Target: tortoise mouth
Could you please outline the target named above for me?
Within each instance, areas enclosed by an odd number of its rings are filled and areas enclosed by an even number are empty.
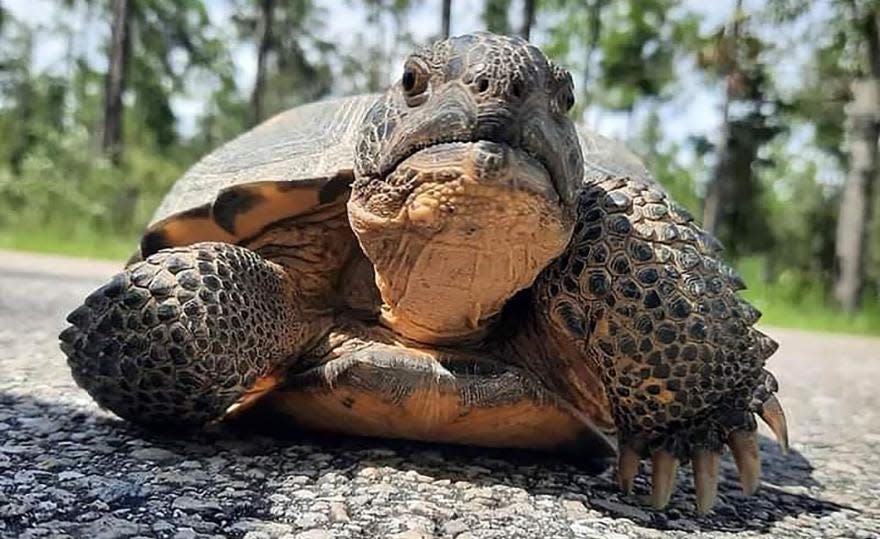
[[[444,142],[430,145],[415,152],[401,162],[394,171],[413,171],[430,174],[435,181],[442,180],[446,177],[452,179],[464,176],[481,184],[530,192],[557,204],[561,202],[559,190],[550,172],[544,164],[527,152],[505,144],[484,140],[470,142]]]
[[[544,159],[522,148],[488,140],[470,141],[445,141],[424,145],[415,149],[397,161],[395,165],[382,175],[383,180],[397,184],[412,179],[413,173],[428,173],[435,181],[466,176],[479,183],[529,192],[537,195],[560,206],[564,199],[562,187]]]

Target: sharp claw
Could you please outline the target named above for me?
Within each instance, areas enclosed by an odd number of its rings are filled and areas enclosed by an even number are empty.
[[[728,439],[728,444],[733,454],[734,459],[738,469],[743,492],[747,495],[751,495],[758,489],[760,482],[760,475],[761,465],[757,439],[755,432],[742,431],[736,431],[731,433]]]
[[[622,446],[618,460],[618,481],[621,489],[627,494],[631,494],[634,479],[638,473],[640,460],[639,454],[632,448],[628,446]]]
[[[668,504],[675,486],[678,463],[677,459],[670,453],[661,450],[656,452],[652,455],[652,486],[651,501],[653,508],[659,510],[665,508]]]
[[[759,414],[762,419],[770,428],[773,432],[783,452],[786,453],[789,447],[788,439],[787,424],[783,408],[776,397],[771,395],[769,399],[765,401]]]
[[[708,513],[715,504],[717,493],[720,455],[714,452],[703,449],[698,449],[695,454],[692,461],[696,494],[696,509],[699,514],[704,515]]]

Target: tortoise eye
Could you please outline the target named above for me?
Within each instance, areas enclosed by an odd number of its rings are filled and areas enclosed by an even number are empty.
[[[428,87],[428,75],[426,67],[419,62],[411,60],[405,64],[403,74],[401,80],[401,85],[403,90],[407,97],[417,97],[426,91]]]
[[[567,112],[573,108],[575,101],[573,91],[570,85],[564,85],[557,94],[557,101],[560,111]]]

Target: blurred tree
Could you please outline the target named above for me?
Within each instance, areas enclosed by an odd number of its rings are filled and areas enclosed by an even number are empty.
[[[9,167],[14,174],[19,174],[28,154],[49,132],[62,130],[65,111],[66,83],[60,76],[33,72],[33,55],[38,38],[33,29],[7,15],[1,36],[6,45],[0,51],[0,139],[5,143],[0,145],[0,162]]]
[[[402,56],[417,45],[405,21],[413,6],[412,0],[362,0],[367,13],[364,31],[355,32],[353,47],[346,51],[339,51],[338,58],[342,66],[339,87],[344,94],[382,91],[398,77]]]
[[[812,155],[801,155],[790,147],[791,141],[782,136],[775,139],[766,146],[769,164],[758,171],[759,178],[764,187],[762,191],[761,208],[772,221],[771,233],[773,237],[772,250],[764,251],[769,277],[777,279],[784,278],[786,274],[798,276],[796,289],[804,290],[809,287],[827,290],[833,276],[831,271],[834,255],[834,235],[839,194],[837,190],[830,189],[820,181],[822,174]]]
[[[317,34],[321,14],[312,0],[239,0],[236,4],[237,12],[234,18],[240,36],[257,44],[257,67],[254,85],[251,93],[249,123],[255,125],[273,114],[297,104],[314,100],[328,93],[331,86],[332,78],[326,57],[334,48]],[[309,52],[313,53],[314,59],[309,57]]]
[[[679,164],[677,157],[681,151],[680,145],[665,140],[660,117],[655,106],[649,113],[640,130],[633,139],[629,140],[629,145],[644,161],[653,175],[669,192],[672,197],[690,211],[695,213],[699,210],[701,202],[696,192],[693,178],[700,170],[688,169]]]
[[[273,46],[272,32],[274,23],[275,0],[259,0],[259,14],[257,18],[256,31],[258,43],[257,48],[257,63],[255,79],[250,101],[250,125],[256,125],[264,119],[263,104],[268,55]]]
[[[880,169],[877,144],[880,124],[880,3],[869,0],[835,0],[828,4],[830,18],[818,28],[811,27],[810,41],[817,43],[806,80],[793,99],[793,114],[815,126],[815,144],[837,159],[842,169],[848,171],[840,198],[835,238],[834,277],[834,297],[845,310],[850,312],[856,309],[869,278],[873,277],[875,287],[880,280],[880,273],[870,271],[871,245],[880,254],[880,223],[872,223],[872,207],[878,204],[875,186]],[[801,21],[813,6],[808,0],[772,0],[770,4],[778,22]]]
[[[835,297],[845,310],[852,312],[856,309],[864,284],[865,266],[874,189],[880,169],[877,144],[880,133],[880,30],[880,7],[877,3],[863,4],[852,2],[849,9],[855,29],[851,36],[859,41],[859,48],[863,50],[858,77],[851,84],[852,99],[846,107],[849,157],[849,172],[842,195],[836,235],[836,263],[837,273],[834,289]]]
[[[129,0],[112,0],[110,9],[112,18],[111,27],[111,36],[108,48],[108,68],[105,79],[104,114],[102,129],[102,147],[105,153],[116,165],[120,161],[122,149],[123,95],[125,90],[131,45],[131,15]]]
[[[2,148],[3,163],[11,168],[14,174],[20,174],[23,159],[34,140],[30,122],[34,112],[33,95],[33,82],[30,68],[33,54],[33,34],[29,29],[13,20],[6,23],[2,29],[5,45],[0,52],[0,90],[5,101],[0,122],[0,132],[5,143]]]
[[[102,146],[114,162],[118,163],[123,150],[123,96],[128,87],[134,92],[134,112],[148,129],[139,127],[130,134],[137,136],[148,136],[159,149],[167,148],[177,140],[176,120],[171,107],[171,97],[183,91],[184,79],[192,67],[212,68],[222,46],[218,40],[210,37],[208,17],[203,0],[141,0],[137,2],[126,0],[111,0],[111,32],[105,90]]]
[[[536,6],[536,0],[523,0],[523,4],[522,21],[518,35],[524,39],[530,40],[531,30],[534,23]]]
[[[777,100],[761,57],[767,47],[748,27],[748,18],[742,7],[742,0],[737,0],[730,22],[708,39],[698,54],[698,66],[713,80],[720,79],[725,87],[719,142],[714,148],[715,166],[708,183],[703,208],[703,228],[720,238],[735,256],[769,249],[772,242],[771,227],[760,203],[762,187],[756,174],[757,167],[763,164],[759,157],[759,151],[781,131],[777,115]],[[705,151],[713,147],[703,140],[700,145]]]
[[[676,80],[675,59],[693,50],[696,44],[699,18],[683,7],[681,0],[622,0],[614,3],[609,0],[545,0],[540,7],[548,22],[546,51],[579,73],[579,95],[576,114],[582,115],[588,104],[595,104],[611,109],[631,113],[640,99],[656,100],[667,97]]]
[[[207,101],[204,112],[198,119],[196,133],[193,139],[193,152],[199,155],[207,153],[222,143],[245,131],[250,122],[252,117],[251,103],[241,96],[232,73],[220,73],[220,84],[212,93]]]
[[[485,0],[483,7],[482,18],[487,30],[494,33],[501,34],[510,34],[510,28],[508,14],[510,8],[511,0]]]
[[[450,37],[451,19],[451,0],[442,0],[442,5],[441,9],[442,13],[441,18],[441,38],[445,39]]]

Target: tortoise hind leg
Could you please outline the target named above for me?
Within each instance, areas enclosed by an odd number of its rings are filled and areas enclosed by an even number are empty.
[[[223,243],[200,243],[188,247],[163,250],[131,266],[89,296],[67,319],[72,325],[60,334],[61,347],[67,356],[74,379],[102,406],[131,421],[155,427],[188,425],[195,426],[222,417],[232,405],[245,404],[272,388],[280,370],[320,335],[327,322],[320,312],[310,312],[299,303],[296,281],[280,266],[247,249]]]

